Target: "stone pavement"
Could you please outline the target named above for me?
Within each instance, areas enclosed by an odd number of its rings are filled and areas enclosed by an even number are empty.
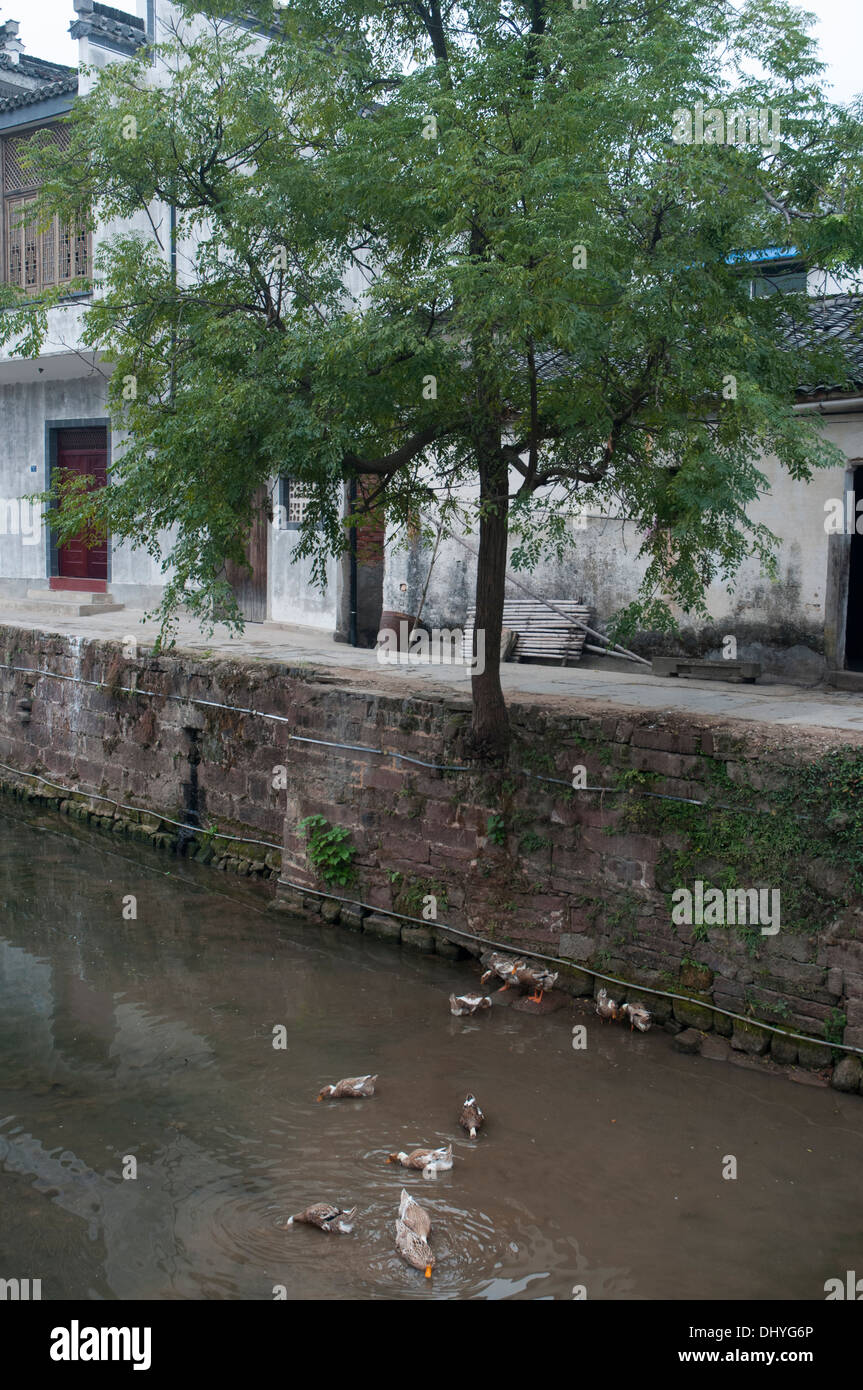
[[[654,677],[647,668],[610,658],[596,657],[570,668],[509,663],[501,667],[504,693],[523,702],[547,704],[560,711],[569,702],[595,702],[605,708],[675,713],[710,722],[720,719],[855,733],[863,737],[863,698],[858,693],[778,684],[738,685],[688,679]],[[249,624],[241,637],[234,637],[223,627],[207,638],[193,621],[183,620],[178,629],[176,651],[248,661],[282,662],[333,676],[351,686],[426,696],[440,695],[470,697],[470,678],[465,667],[438,664],[394,666],[381,663],[375,652],[338,644],[326,630],[271,623]],[[60,616],[37,605],[0,601],[0,624],[94,640],[119,641],[130,635],[145,649],[156,639],[157,623],[143,620],[143,612],[130,609],[94,616]]]

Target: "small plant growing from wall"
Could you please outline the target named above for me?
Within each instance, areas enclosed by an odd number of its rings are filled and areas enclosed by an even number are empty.
[[[329,886],[346,887],[353,883],[356,873],[354,861],[357,850],[350,842],[350,833],[345,827],[331,827],[323,816],[317,814],[306,817],[298,823],[298,831],[307,841],[307,855],[309,863],[318,877]]]
[[[506,842],[506,825],[504,817],[499,814],[492,814],[488,817],[487,828],[487,836],[490,841],[498,845],[504,846]]]

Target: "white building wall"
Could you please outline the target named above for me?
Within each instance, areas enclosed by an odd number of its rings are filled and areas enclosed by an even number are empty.
[[[714,583],[706,593],[709,623],[676,612],[681,629],[719,655],[710,644],[726,633],[737,636],[740,655],[763,659],[766,668],[791,675],[821,674],[824,659],[806,654],[806,646],[815,654],[822,644],[829,613],[827,506],[829,499],[842,499],[846,488],[846,466],[818,472],[809,484],[793,480],[773,457],[760,464],[770,488],[750,509],[753,522],[766,524],[779,541],[775,580],[762,575],[756,558],[745,561],[732,584]],[[545,599],[578,599],[589,605],[602,629],[614,614],[635,598],[647,565],[639,556],[641,537],[636,524],[622,517],[589,516],[584,530],[573,530],[573,548],[565,561],[542,560],[533,572],[513,571],[515,577]],[[450,627],[462,625],[475,593],[476,558],[454,539],[441,543],[429,583],[421,620],[429,626]],[[383,606],[416,614],[432,558],[433,545],[403,544],[395,533],[389,534]],[[825,415],[821,423],[825,436],[841,448],[850,467],[863,460],[863,407],[858,415],[846,418]],[[515,598],[524,596],[510,583],[506,595]],[[478,546],[477,531],[466,538],[475,551]]]

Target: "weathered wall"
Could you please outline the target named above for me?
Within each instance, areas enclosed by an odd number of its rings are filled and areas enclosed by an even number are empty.
[[[0,369],[0,592],[6,598],[24,598],[29,590],[48,589],[48,556],[46,530],[37,511],[26,504],[22,514],[19,500],[49,487],[46,426],[86,419],[108,422],[105,378],[100,374],[64,376],[56,379],[38,377],[36,363],[16,364],[35,378],[4,384],[7,368]],[[162,578],[159,566],[144,550],[133,550],[127,543],[111,543],[108,585],[121,602],[147,605],[158,601]],[[111,443],[112,459],[121,446],[121,438],[114,433]],[[59,364],[54,363],[52,371],[60,371]],[[22,515],[27,525],[21,526]]]
[[[863,736],[846,744],[785,729],[741,725],[733,729],[650,715],[599,717],[589,703],[560,714],[515,706],[512,765],[504,771],[442,771],[395,758],[400,753],[427,763],[461,767],[467,712],[456,700],[422,700],[335,686],[330,679],[281,667],[194,660],[181,654],[126,662],[110,644],[92,643],[78,649],[67,639],[0,628],[0,761],[182,820],[191,804],[205,827],[215,822],[225,839],[200,846],[203,858],[219,858],[243,872],[270,872],[279,860],[265,850],[227,845],[227,835],[244,833],[283,844],[282,877],[287,904],[318,909],[322,900],[302,890],[328,887],[310,872],[298,822],[311,813],[349,831],[356,854],[357,883],[330,894],[419,918],[424,897],[437,898],[438,921],[526,951],[537,950],[572,961],[566,981],[575,992],[591,993],[594,983],[583,967],[687,996],[681,1001],[653,1000],[658,1019],[730,1036],[734,1047],[813,1067],[830,1065],[829,1041],[863,1047],[863,832]],[[722,886],[779,888],[782,898],[781,929],[774,937],[749,928],[673,925],[668,894],[699,879]],[[713,1005],[812,1037],[801,1045],[713,1014]],[[404,926],[402,938],[432,949],[445,938],[430,926]],[[190,703],[189,698],[279,713],[286,723]],[[9,666],[42,668],[103,683],[103,687],[10,671]],[[385,750],[385,755],[290,741],[289,735]],[[604,792],[572,791],[569,782],[576,765]],[[172,844],[177,832],[143,817],[146,828]],[[370,916],[366,928],[399,935],[397,924]],[[92,811],[111,826],[111,807],[93,802]],[[118,687],[136,685],[157,695],[125,694]],[[345,922],[361,926],[364,914],[344,911]]]
[[[831,653],[824,659],[825,625],[833,620],[828,589],[828,537],[824,530],[826,500],[844,496],[845,480],[843,467],[819,472],[809,484],[793,480],[770,456],[760,463],[769,490],[749,508],[752,523],[766,525],[779,540],[775,581],[763,575],[756,560],[745,561],[732,587],[720,582],[710,585],[705,596],[709,619],[705,623],[678,616],[684,636],[684,649],[718,657],[724,635],[735,635],[740,658],[760,660],[769,674],[796,679],[819,679],[836,661]],[[588,516],[585,529],[574,532],[574,548],[562,563],[548,558],[520,578],[542,597],[582,600],[592,608],[601,626],[635,597],[646,568],[638,553],[642,539],[636,526],[625,517]],[[422,617],[430,626],[449,627],[464,624],[468,604],[473,602],[475,558],[456,542],[449,539],[439,547]],[[385,604],[415,613],[427,576],[433,546],[415,546],[388,551]],[[850,464],[863,458],[863,416],[826,417],[822,421],[823,434],[842,449]],[[637,649],[675,651],[673,640],[646,636]],[[508,595],[522,597],[511,586]]]

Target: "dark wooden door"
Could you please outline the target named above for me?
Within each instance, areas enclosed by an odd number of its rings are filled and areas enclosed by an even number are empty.
[[[105,428],[98,429],[64,430],[59,433],[57,445],[57,470],[61,476],[77,475],[85,477],[92,488],[105,486],[107,479],[107,437]],[[108,578],[108,538],[106,533],[100,538],[72,538],[57,550],[57,566],[59,577],[79,582],[83,588],[89,580],[102,589]]]
[[[253,517],[247,549],[247,559],[251,570],[228,561],[226,565],[226,575],[235,595],[243,617],[249,622],[264,622],[266,617],[267,591],[267,573],[268,517],[267,510],[268,488],[263,486],[257,490],[253,502]]]

